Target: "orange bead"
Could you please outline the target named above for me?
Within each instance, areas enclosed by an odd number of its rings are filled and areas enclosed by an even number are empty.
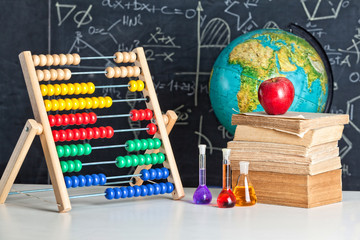
[[[61,69],[57,69],[58,76],[57,80],[64,80],[65,74],[63,70]]]
[[[107,67],[105,71],[107,72],[105,74],[107,78],[113,78],[115,74],[115,72],[114,68],[110,67]]]
[[[53,55],[47,54],[46,57],[47,59],[46,66],[50,66],[53,65],[54,60],[52,56]]]
[[[123,61],[123,54],[120,52],[116,52],[114,55],[115,59],[113,60],[117,63],[122,63]]]
[[[121,77],[123,78],[127,77],[128,73],[127,68],[123,66],[120,67],[121,71]]]
[[[140,75],[140,71],[141,72],[139,67],[137,66],[133,66],[134,72],[133,76],[136,77],[138,77]]]
[[[45,55],[41,54],[39,56],[40,59],[39,66],[45,66],[47,62],[47,59]]]
[[[106,106],[106,102],[104,97],[98,97],[99,103],[99,104],[98,108],[104,108]]]
[[[71,99],[72,103],[72,110],[77,110],[79,107],[79,103],[78,99],[74,98]]]
[[[130,54],[130,60],[129,61],[130,63],[134,63],[135,62],[137,57],[135,53],[133,52],[128,53]]]
[[[79,105],[78,109],[80,110],[85,109],[86,105],[86,100],[83,98],[78,98]]]
[[[40,88],[42,96],[46,96],[48,92],[48,89],[46,85],[42,84],[41,83]]]
[[[43,81],[44,79],[44,74],[42,70],[36,70],[36,74],[37,74],[38,81]]]
[[[67,83],[68,91],[68,95],[73,95],[75,91],[75,87],[74,84],[70,83],[68,85]]]
[[[75,90],[74,94],[77,95],[81,94],[82,90],[81,84],[77,83],[74,83]]]
[[[99,107],[99,99],[96,97],[92,97],[91,99],[93,103],[92,106],[93,109],[95,109]]]
[[[59,65],[65,65],[67,63],[67,59],[66,55],[62,54],[60,54],[59,57],[60,57],[60,61]]]
[[[64,99],[60,99],[56,100],[58,101],[58,106],[59,104],[58,109],[59,111],[63,111],[66,107],[66,103]]]
[[[132,77],[134,74],[134,70],[132,66],[128,66],[126,67],[127,71],[127,77]]]
[[[114,78],[119,78],[121,75],[121,69],[118,67],[114,67],[115,75],[114,73]]]
[[[63,95],[63,96],[68,94],[69,88],[68,90],[68,85],[66,84],[62,84],[64,83],[60,84],[61,90],[61,95]]]
[[[57,96],[61,94],[61,86],[59,84],[55,84],[53,85],[54,87],[54,91],[55,89],[54,95]]]
[[[73,55],[72,53],[73,59],[73,63],[71,64],[75,65],[78,65],[79,64],[81,60],[79,54],[75,53]]]
[[[105,107],[108,108],[112,106],[112,101],[111,97],[107,96],[105,98],[105,103],[106,101]]]
[[[69,80],[71,77],[71,71],[68,69],[64,69],[64,73],[65,77],[64,75],[64,80]]]
[[[85,99],[86,103],[86,107],[84,108],[88,109],[91,109],[93,104],[93,102],[91,98],[87,97]]]
[[[93,94],[95,90],[95,85],[91,82],[89,82],[87,83],[88,87],[88,94]]]
[[[65,110],[71,110],[73,106],[73,101],[71,99],[67,98],[65,99],[65,103],[66,105]]]
[[[38,55],[32,55],[33,63],[34,61],[34,66],[38,66],[40,62],[40,59]]]
[[[45,101],[44,99],[45,108],[47,112],[51,111],[52,107],[52,102],[50,100],[46,99]]]
[[[60,59],[59,55],[55,54],[52,55],[54,62],[53,60],[53,64],[54,66],[58,66],[60,63]]]
[[[48,84],[47,87],[48,91],[47,95],[49,96],[53,96],[55,93],[55,89],[53,85],[52,84]]]
[[[57,75],[58,75],[56,70],[54,69],[50,69],[50,73],[51,75],[50,81],[51,79],[52,81],[57,80]]]
[[[123,63],[128,63],[130,59],[130,54],[127,52],[122,52],[123,56]]]
[[[82,82],[80,85],[81,85],[82,90],[81,94],[87,94],[88,90],[88,86],[87,83]]]
[[[73,55],[71,54],[66,54],[67,60],[66,65],[71,65],[73,63],[74,59]]]
[[[53,99],[51,101],[52,106],[51,111],[57,111],[59,108],[59,102],[57,100]]]
[[[43,69],[44,77],[44,81],[49,81],[51,79],[51,75],[49,70],[45,69],[44,71]]]

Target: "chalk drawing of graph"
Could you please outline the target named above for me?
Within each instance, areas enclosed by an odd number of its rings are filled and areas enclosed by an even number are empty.
[[[312,21],[328,19],[335,19],[337,18],[344,0],[339,0],[337,4],[337,5],[333,3],[335,1],[331,1],[327,0],[328,1],[317,0],[315,7],[312,13],[310,13],[310,11],[307,5],[307,0],[300,0],[300,1],[309,20]],[[319,15],[318,10],[320,9],[324,9],[328,11],[330,13],[323,15],[324,16]]]

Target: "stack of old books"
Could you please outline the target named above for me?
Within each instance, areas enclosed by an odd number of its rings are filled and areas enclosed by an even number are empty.
[[[260,203],[274,204],[309,208],[341,201],[342,197],[341,162],[339,155],[338,141],[341,139],[344,126],[349,120],[348,114],[340,114],[310,113],[289,112],[283,115],[271,115],[261,112],[255,113],[235,114],[232,118],[232,124],[237,126],[233,141],[228,142],[228,148],[232,149],[230,158],[232,167],[233,185],[236,185],[236,179],[239,174],[239,161],[250,161],[249,176],[254,186],[256,194]]]

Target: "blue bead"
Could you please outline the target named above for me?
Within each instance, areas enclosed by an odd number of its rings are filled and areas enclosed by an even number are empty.
[[[146,195],[150,196],[154,194],[154,190],[155,190],[154,186],[151,184],[147,184],[146,186],[148,189],[148,194]]]
[[[86,182],[85,186],[87,187],[92,186],[93,179],[92,176],[88,175],[86,175],[85,178],[86,178]]]
[[[141,192],[141,188],[139,186],[135,185],[134,187],[133,185],[134,193],[134,197],[136,197],[140,196]]]
[[[127,188],[128,192],[128,196],[126,197],[130,198],[134,196],[135,192],[134,188],[132,186],[128,186]]]
[[[143,196],[146,196],[148,193],[148,188],[146,186],[142,185],[140,186],[141,190],[141,194],[139,195]]]
[[[94,186],[99,185],[100,181],[100,177],[96,174],[92,174],[91,177],[93,178],[93,182],[92,185]]]
[[[150,169],[149,168],[150,178],[148,179],[153,180],[156,178],[157,174],[156,170],[154,169]]]
[[[99,185],[105,185],[105,184],[107,180],[105,175],[101,173],[99,174],[98,174],[100,181],[99,180]]]
[[[161,183],[159,184],[160,186],[160,190],[161,188],[160,193],[161,194],[165,194],[167,190],[167,187],[165,183]]]
[[[154,190],[154,195],[158,195],[161,191],[161,189],[160,185],[156,183],[157,184],[153,184]]]
[[[144,182],[145,181],[149,180],[150,176],[149,171],[146,169],[142,169],[140,172],[141,175],[142,173],[141,178]]]
[[[69,176],[65,176],[64,179],[66,187],[67,188],[71,188],[72,186],[72,180]]]
[[[161,169],[163,173],[163,179],[169,178],[168,177],[170,173],[168,169],[164,167],[162,168]]]
[[[80,187],[84,187],[86,184],[86,178],[82,175],[80,175],[78,176],[79,184],[78,186]]]
[[[157,174],[156,179],[160,180],[161,179],[163,178],[163,172],[160,168],[156,168],[158,169],[155,169]]]
[[[79,180],[77,176],[73,176],[71,177],[72,181],[72,188],[75,188],[79,186]]]
[[[115,191],[111,188],[107,188],[105,191],[105,195],[106,199],[111,200],[115,197]]]
[[[128,192],[127,187],[122,187],[120,188],[121,192],[121,198],[126,198],[128,196]]]
[[[114,199],[115,197],[115,199],[119,199],[120,198],[122,193],[120,189],[121,188],[116,187],[114,188],[113,189],[115,193]]]
[[[170,193],[173,192],[174,188],[174,185],[172,183],[168,182],[166,183],[167,189],[166,193]]]

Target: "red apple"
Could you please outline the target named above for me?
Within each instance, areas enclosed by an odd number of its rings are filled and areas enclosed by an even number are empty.
[[[284,77],[276,77],[267,80],[261,83],[258,90],[258,98],[262,106],[267,114],[274,115],[284,114],[288,110],[292,103],[294,98],[295,92],[294,86],[291,81]]]

